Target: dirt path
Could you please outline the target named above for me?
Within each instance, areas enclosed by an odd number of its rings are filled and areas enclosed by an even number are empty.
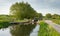
[[[51,20],[45,20],[45,22],[53,27],[56,31],[60,33],[60,25],[57,24],[52,22]]]

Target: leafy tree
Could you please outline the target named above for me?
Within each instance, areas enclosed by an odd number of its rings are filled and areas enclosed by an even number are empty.
[[[17,2],[11,6],[10,9],[10,14],[14,16],[16,18],[21,19],[28,18],[26,19],[33,18],[37,15],[35,15],[36,13],[36,12],[30,5],[30,4],[22,2],[19,3]]]
[[[55,14],[51,16],[53,17],[51,18],[56,19],[60,19],[60,15],[56,14]]]
[[[52,17],[53,16],[49,13],[45,15],[47,16],[46,17],[47,19],[51,19]]]
[[[40,13],[38,13],[38,16],[41,21],[43,19],[43,15]]]

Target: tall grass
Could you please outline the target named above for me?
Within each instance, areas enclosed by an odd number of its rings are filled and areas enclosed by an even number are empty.
[[[38,34],[38,36],[60,36],[60,34],[54,29],[49,25],[43,22],[40,22],[40,26]]]
[[[52,19],[53,22],[60,25],[60,19]]]
[[[11,25],[9,22],[0,22],[0,29],[3,28],[5,28]]]

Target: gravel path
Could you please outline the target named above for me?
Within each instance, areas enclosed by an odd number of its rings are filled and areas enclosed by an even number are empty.
[[[51,20],[45,20],[45,22],[53,27],[56,31],[60,33],[60,25],[57,24],[52,22]]]

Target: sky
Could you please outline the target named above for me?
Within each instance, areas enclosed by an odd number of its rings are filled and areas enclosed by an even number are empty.
[[[31,7],[35,9],[38,13],[42,13],[44,15],[48,13],[55,14],[59,14],[60,16],[60,0],[0,0],[0,14],[9,14],[11,5],[17,2],[23,2],[21,1],[28,2],[31,6]]]

